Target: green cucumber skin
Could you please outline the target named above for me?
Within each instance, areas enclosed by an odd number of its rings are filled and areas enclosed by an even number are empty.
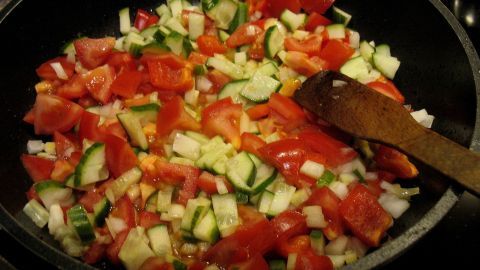
[[[78,204],[71,208],[67,211],[67,215],[74,227],[82,242],[85,243],[89,243],[96,239],[93,228],[88,219],[86,210],[82,205]]]
[[[90,155],[91,154],[99,148],[101,147],[105,147],[105,144],[101,143],[94,143],[93,145],[89,147],[82,157],[80,161],[75,170],[75,178],[74,183],[75,187],[78,187],[82,185],[82,182],[83,168],[88,159]]]

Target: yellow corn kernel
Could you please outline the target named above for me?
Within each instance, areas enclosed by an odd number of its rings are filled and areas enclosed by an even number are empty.
[[[293,96],[294,92],[298,89],[299,89],[301,85],[301,81],[298,79],[291,78],[287,80],[286,80],[279,92],[281,95],[289,97]]]
[[[52,155],[56,155],[56,147],[54,142],[46,142],[44,146],[44,151],[48,154]]]
[[[143,130],[144,134],[148,137],[157,135],[156,134],[156,124],[152,123],[149,123],[143,127]]]
[[[44,93],[49,92],[54,90],[53,82],[46,80],[40,82],[35,85],[35,89],[37,93]]]

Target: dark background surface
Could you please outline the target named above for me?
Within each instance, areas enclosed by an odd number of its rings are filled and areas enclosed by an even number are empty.
[[[480,199],[465,192],[458,203],[440,223],[412,248],[393,262],[385,267],[385,269],[417,269],[427,265],[429,269],[444,269],[449,266],[453,266],[453,269],[465,268],[470,269],[479,269],[477,257],[480,256]],[[0,269],[44,269],[52,268],[49,264],[27,250],[2,230],[0,230]],[[450,9],[463,25],[478,51],[480,51],[480,1],[470,0],[443,0],[442,2]]]

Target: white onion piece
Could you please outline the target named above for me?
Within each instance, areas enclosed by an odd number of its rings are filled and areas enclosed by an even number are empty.
[[[27,150],[29,154],[35,154],[43,151],[45,146],[45,144],[40,140],[29,140],[27,143]]]
[[[346,235],[342,235],[329,242],[325,247],[325,253],[328,255],[342,255],[345,253],[349,239]]]
[[[51,68],[52,67],[56,74],[59,79],[66,80],[68,79],[68,76],[65,71],[62,65],[58,62],[53,62],[55,63],[50,63]]]
[[[433,121],[435,117],[433,115],[429,115],[425,109],[420,109],[422,110],[415,111],[410,113],[411,116],[420,124],[427,128],[431,128]]]
[[[209,90],[213,85],[213,83],[205,76],[197,76],[195,81],[196,83],[196,89],[197,89],[201,92],[208,92]]]
[[[346,198],[349,191],[347,185],[341,182],[337,181],[335,181],[329,185],[329,189],[333,191],[337,196],[338,197],[342,200]]]
[[[364,257],[368,250],[368,246],[366,246],[362,241],[355,237],[350,237],[347,246],[347,250],[352,250],[356,253],[359,258]]]
[[[215,182],[217,190],[219,194],[227,194],[228,192],[228,190],[225,184],[222,179],[223,178],[217,177],[215,177]]]
[[[374,180],[378,179],[378,173],[376,172],[366,172],[365,176],[365,180]]]
[[[107,218],[105,220],[108,230],[114,239],[118,233],[128,228],[127,225],[123,219],[111,216]]]
[[[333,80],[332,83],[332,87],[341,87],[347,85],[348,83],[344,81],[340,80]]]
[[[53,204],[50,208],[48,226],[49,232],[51,235],[55,235],[59,228],[65,224],[64,219],[64,215],[62,209],[59,204]]]
[[[303,207],[302,213],[306,216],[306,221],[307,227],[312,228],[319,228],[319,229],[327,227],[328,224],[324,217],[321,206],[314,205],[316,206],[309,206]]]
[[[385,210],[392,215],[392,217],[396,219],[400,217],[409,207],[410,205],[408,201],[403,199],[398,198],[396,195],[389,193],[382,193],[379,198],[378,201]]]

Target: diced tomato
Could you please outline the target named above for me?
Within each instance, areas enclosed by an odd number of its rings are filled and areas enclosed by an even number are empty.
[[[82,195],[78,202],[83,205],[85,209],[89,212],[93,212],[93,208],[96,203],[103,199],[103,195],[102,195],[94,189],[86,192]]]
[[[155,213],[146,211],[141,211],[139,214],[139,226],[143,227],[143,228],[147,229],[154,226],[159,224],[163,224],[163,222],[161,220],[159,215]]]
[[[246,112],[251,120],[257,120],[262,118],[267,117],[270,111],[270,108],[268,104],[258,104],[246,110]]]
[[[134,27],[141,31],[142,30],[154,24],[159,20],[158,16],[151,14],[148,12],[142,9],[138,9],[136,14],[134,23]]]
[[[256,41],[257,37],[262,33],[264,32],[263,28],[253,23],[247,23],[238,27],[230,36],[226,41],[226,45],[230,48],[235,48],[242,45],[251,44]]]
[[[191,52],[188,58],[188,61],[193,64],[201,65],[205,64],[208,58],[209,57],[205,55],[198,52],[192,51],[194,52]]]
[[[268,104],[269,108],[279,114],[286,119],[287,122],[283,125],[285,130],[289,131],[300,126],[306,122],[306,117],[304,112],[300,106],[294,101],[290,98],[280,95],[282,94],[275,93],[271,95]]]
[[[390,183],[394,182],[394,181],[396,177],[395,175],[389,172],[385,171],[379,171],[377,172],[378,176],[378,179],[382,181],[385,181]]]
[[[98,242],[93,242],[90,246],[85,252],[83,256],[83,261],[88,264],[94,264],[98,262],[102,259],[105,254],[107,247],[105,244],[102,244]]]
[[[102,133],[106,135],[110,134],[125,139],[123,140],[127,140],[127,135],[125,130],[117,119],[113,118],[114,119],[109,119],[104,122],[99,128]]]
[[[115,73],[114,69],[107,65],[103,65],[90,71],[82,76],[85,81],[86,88],[90,93],[92,97],[103,104],[107,104],[109,101],[112,93],[110,89],[113,81],[114,81]]]
[[[244,262],[233,265],[228,268],[230,270],[270,270],[269,266],[263,257],[259,254],[257,254],[250,259]]]
[[[266,137],[270,135],[275,132],[278,128],[276,124],[276,119],[275,121],[273,117],[268,117],[258,121],[258,128],[262,136]]]
[[[113,243],[108,246],[106,251],[107,257],[111,263],[119,265],[120,264],[120,260],[118,257],[118,255],[127,237],[130,230],[131,229],[126,229],[121,232],[117,234],[115,238]]]
[[[194,198],[196,193],[198,179],[201,171],[197,168],[192,166],[176,164],[170,163],[162,160],[158,160],[154,162],[155,170],[155,176],[159,178],[160,180],[170,184],[177,184],[181,183],[182,187],[179,192],[177,201],[180,203],[185,205],[188,200]]]
[[[249,206],[239,204],[237,207],[238,209],[238,214],[242,221],[242,226],[251,226],[261,221],[266,220],[266,219],[265,215],[259,212],[254,208]]]
[[[267,0],[246,0],[245,2],[247,3],[248,9],[248,13],[250,16],[256,12],[257,11],[262,12],[260,13],[265,14],[265,11],[267,7]]]
[[[339,236],[344,234],[344,230],[341,217],[338,210],[339,206],[341,200],[327,187],[320,188],[314,189],[310,197],[305,203],[305,205],[317,205],[322,207],[322,211],[325,217],[328,222],[328,226],[326,228],[322,229],[326,237],[330,240],[336,239]]]
[[[262,159],[276,167],[286,179],[288,183],[301,187],[303,185],[299,180],[299,171],[306,159],[306,155],[308,150],[306,145],[303,141],[296,139],[284,139],[270,143],[258,149]]]
[[[378,198],[384,191],[381,187],[380,185],[382,181],[380,179],[376,179],[374,180],[365,180],[365,185],[368,189],[374,196]],[[350,189],[350,186],[349,187]]]
[[[85,138],[94,141],[104,141],[104,135],[101,131],[98,126],[98,124],[100,120],[100,116],[96,114],[91,113],[87,111],[85,111],[82,116],[81,120],[80,121],[78,135],[80,141],[83,141]]]
[[[62,133],[55,131],[53,135],[55,146],[56,154],[58,159],[69,159],[72,153],[76,151],[80,151],[80,146],[76,137],[71,134],[69,134],[63,135]]]
[[[154,256],[156,257],[152,257],[148,258],[140,267],[139,270],[174,270],[174,268],[172,265],[172,264],[166,262],[164,258],[162,257]]]
[[[192,69],[189,63],[180,57],[172,53],[165,53],[167,54],[155,55],[143,55],[141,61],[146,61],[148,68],[150,79],[152,85],[163,91],[172,91],[180,93],[190,90],[193,86]]]
[[[215,25],[215,22],[207,16],[203,16],[205,17],[204,28],[204,34],[209,35],[217,35],[217,29]],[[182,18],[182,25],[187,26],[188,26],[189,14],[194,13],[202,15],[206,15],[204,13],[200,12],[183,9],[182,12],[181,16]]]
[[[60,86],[56,89],[55,94],[61,97],[68,99],[74,99],[83,97],[88,94],[88,91],[86,87],[86,82],[83,76],[78,74],[75,74],[64,84]]]
[[[320,14],[324,14],[333,4],[336,0],[300,0],[301,6],[307,13],[316,12]]]
[[[260,152],[257,150],[265,145],[266,145],[265,141],[256,135],[252,134],[253,133],[244,132],[241,136],[241,147],[240,149],[247,152],[255,154],[257,156],[261,156]]]
[[[236,232],[229,236],[221,240],[211,247],[205,254],[204,259],[221,267],[227,267],[233,264],[245,261],[257,255],[263,255],[273,247],[275,239],[275,235],[269,222],[266,218],[259,222],[238,228]],[[259,232],[263,232],[260,235]]]
[[[382,94],[383,94],[402,104],[405,102],[405,98],[392,82],[388,80],[385,82],[376,81],[368,83],[367,86]]]
[[[296,39],[292,38],[285,38],[284,42],[285,48],[288,51],[293,51],[302,52],[307,54],[310,56],[319,56],[321,51],[322,45],[322,41],[323,39],[321,35],[315,34],[311,34],[303,40],[300,41]]]
[[[203,130],[208,136],[221,135],[227,139],[237,150],[241,144],[239,125],[239,121],[242,111],[242,104],[234,104],[230,96],[229,97],[215,102],[205,108],[202,112],[202,118],[201,122]]]
[[[64,132],[68,131],[76,125],[82,116],[83,108],[73,102],[54,95],[38,94],[34,106],[35,117],[34,124],[35,133],[48,135],[52,134],[56,131],[60,132]]]
[[[353,149],[341,142],[318,130],[308,129],[304,129],[298,136],[301,140],[305,142],[311,149],[323,155],[326,159],[326,165],[333,168],[348,162],[357,157],[357,153]]]
[[[125,195],[118,199],[115,203],[114,207],[115,206],[114,210],[112,210],[111,214],[116,217],[121,218],[126,224],[128,228],[134,228],[136,225],[136,216],[135,218],[136,211],[132,202],[128,196],[129,195]]]
[[[52,172],[54,168],[54,161],[44,158],[33,155],[22,154],[21,159],[23,165],[25,169],[34,182],[38,182],[44,180],[49,179]]]
[[[296,211],[292,210],[286,210],[278,215],[270,221],[273,231],[275,234],[277,243],[284,241],[298,235],[307,234],[308,230],[306,223],[305,217],[300,213]]]
[[[160,110],[157,117],[157,135],[162,136],[167,135],[175,129],[187,130],[191,130],[198,131],[201,127],[199,123],[190,115],[185,111],[184,106],[184,102],[182,98],[178,96],[174,96],[172,100],[164,104]]]
[[[259,35],[248,50],[248,55],[250,59],[259,60],[257,61],[263,60],[263,59],[265,55],[264,42],[265,38],[265,34],[264,32]]]
[[[50,178],[57,181],[62,182],[75,171],[75,167],[71,165],[68,161],[59,159],[57,159],[54,164],[54,168],[51,174]]]
[[[73,63],[68,62],[66,57],[57,57],[55,58],[47,61],[39,66],[36,70],[37,75],[41,78],[45,80],[57,80],[59,79],[56,73],[50,64],[55,63],[60,63],[64,70],[66,74],[69,78],[73,75],[75,66],[75,64]]]
[[[209,173],[209,172],[204,171],[200,174],[197,185],[200,189],[209,194],[213,194],[218,193],[216,182],[216,178],[220,180],[224,183],[227,188],[228,191],[231,192],[233,191],[233,188],[230,183],[224,176],[215,176]]]
[[[284,257],[287,258],[290,253],[295,253],[297,254],[306,252],[310,250],[311,249],[310,244],[310,236],[308,235],[299,235],[291,238],[280,241],[277,243],[276,248],[277,252]]]
[[[22,120],[27,123],[33,125],[34,123],[35,117],[35,113],[33,109],[33,108],[31,109],[27,112]]]
[[[116,77],[112,83],[110,88],[111,92],[122,97],[127,98],[131,98],[135,95],[140,84],[142,80],[142,73],[138,71],[131,71],[125,70]]]
[[[81,107],[86,108],[94,106],[99,105],[99,103],[89,95],[79,98],[77,104],[81,106]]]
[[[379,246],[381,238],[382,238],[386,231],[393,223],[392,217],[386,212],[378,202],[376,197],[369,192],[367,188],[360,184],[355,186],[355,188],[349,192],[348,196],[340,203],[339,211],[346,226],[351,230],[354,235],[367,245],[375,247]]]
[[[267,4],[266,11],[267,9],[267,14],[273,17],[279,18],[282,12],[286,9],[288,9],[293,12],[296,13],[300,12],[300,11],[302,7],[300,1],[301,0],[267,0]]]
[[[129,108],[134,106],[138,106],[145,105],[151,103],[150,95],[146,95],[138,98],[126,99],[123,102],[125,107]]]
[[[318,255],[314,254],[312,250],[309,251],[297,254],[297,256],[294,270],[333,270],[334,268],[332,262],[330,258],[326,256]]]
[[[106,63],[110,66],[114,68],[117,73],[123,70],[136,70],[136,65],[135,60],[131,54],[127,52],[112,52],[109,56]]]
[[[307,21],[305,25],[305,30],[312,32],[319,26],[324,26],[328,25],[332,23],[332,21],[316,12],[312,12],[308,17]]]
[[[108,58],[111,52],[115,45],[115,38],[111,37],[107,37],[105,38],[94,39],[90,38],[84,38],[78,39],[73,42],[76,52],[76,56],[83,66],[88,69],[93,69],[103,64]]]
[[[333,39],[326,42],[325,46],[320,53],[320,57],[324,60],[328,62],[328,68],[332,70],[337,70],[354,54],[355,50],[345,43],[340,40]]]
[[[227,47],[223,44],[220,41],[216,36],[212,35],[202,35],[198,37],[196,41],[198,45],[198,47],[201,53],[210,56],[214,56],[214,54],[223,54],[227,51]]]
[[[39,202],[41,201],[33,185],[32,185],[26,193],[27,198],[28,200],[32,200],[33,199],[38,201]]]
[[[212,82],[212,86],[209,91],[210,94],[214,94],[219,92],[224,86],[232,80],[230,77],[215,69],[213,70],[212,70],[207,73],[207,77],[210,82]]]
[[[326,62],[319,60],[314,61],[314,58],[311,58],[305,53],[293,51],[289,51],[286,55],[285,60],[285,64],[299,73],[308,77],[312,76],[322,70],[325,70],[328,66]]]
[[[105,153],[107,165],[109,169],[112,173],[114,177],[118,177],[125,172],[137,165],[137,157],[133,151],[133,150],[127,141],[115,135],[109,134],[105,136]]]
[[[418,175],[418,171],[416,167],[409,161],[407,156],[400,152],[392,148],[382,145],[381,145],[375,154],[374,159],[377,164],[379,168],[392,173],[400,178],[413,178]]]

